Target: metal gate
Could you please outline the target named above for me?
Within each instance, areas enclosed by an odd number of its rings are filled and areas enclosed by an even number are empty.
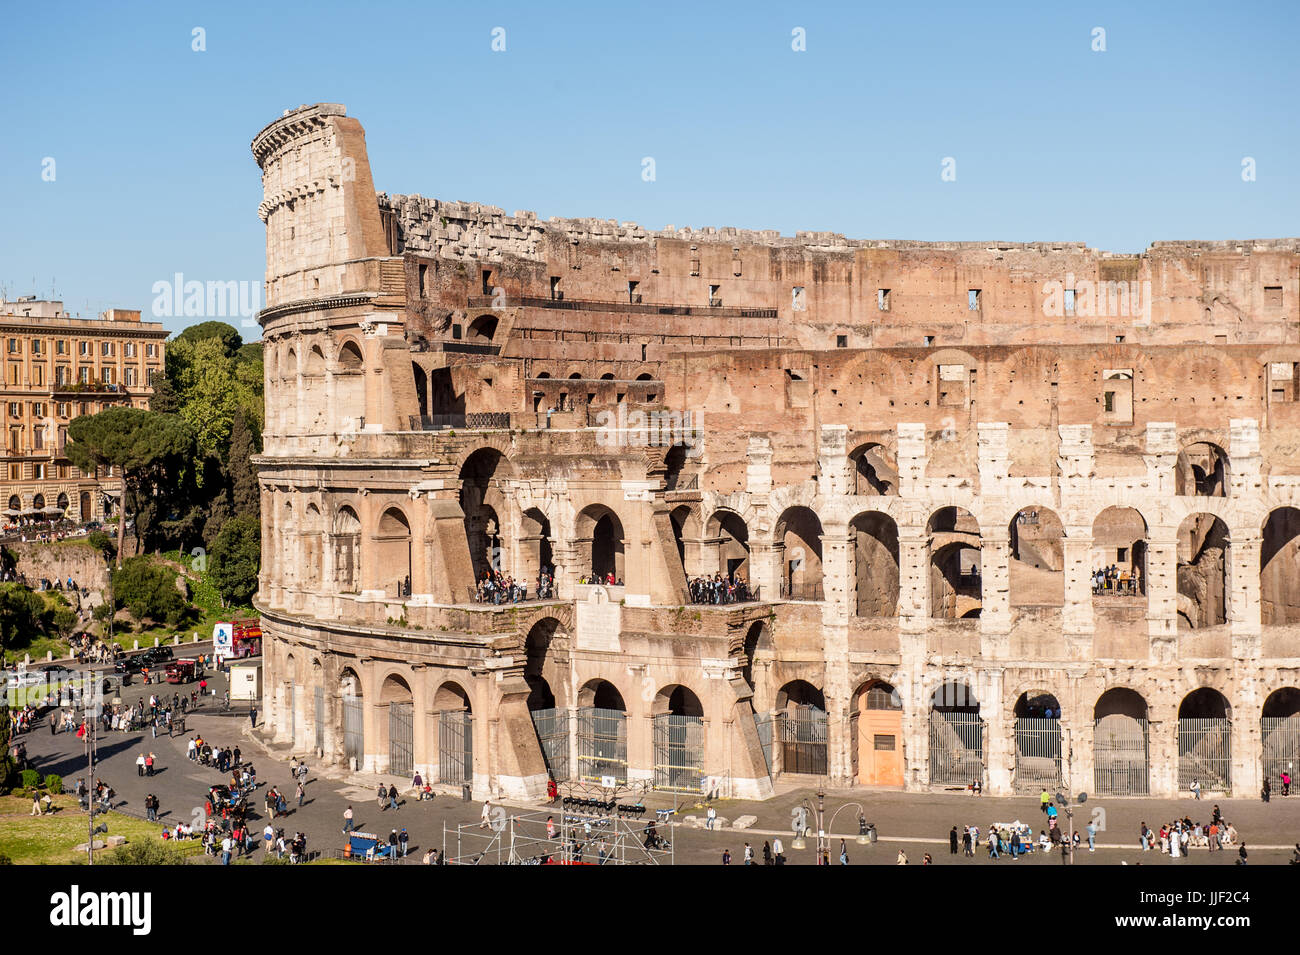
[[[364,729],[363,700],[356,697],[344,697],[342,701],[344,730],[344,760],[355,760],[358,769],[362,768],[364,761]]]
[[[1178,723],[1179,754],[1178,784],[1179,790],[1188,790],[1194,780],[1199,782],[1201,789],[1228,792],[1231,788],[1231,722],[1225,718],[1179,718]]]
[[[828,713],[812,704],[797,704],[792,709],[777,712],[777,727],[781,748],[781,772],[820,775],[827,774]]]
[[[569,728],[570,724],[568,709],[547,708],[530,711],[547,770],[551,778],[558,782],[569,778],[570,772]]]
[[[931,784],[949,786],[966,786],[975,780],[984,781],[983,741],[983,722],[977,712],[932,710],[930,716],[930,736],[929,763]]]
[[[1144,718],[1129,717],[1121,714],[1112,714],[1094,722],[1094,790],[1099,795],[1126,796],[1149,795],[1149,766],[1148,721]]]
[[[596,782],[609,775],[620,784],[627,784],[627,714],[621,710],[593,707],[582,707],[577,710],[578,778]]]
[[[1294,778],[1300,768],[1300,715],[1287,717],[1261,718],[1262,766],[1264,778],[1269,780],[1271,787],[1280,791],[1280,776],[1285,771]]]
[[[1062,760],[1062,737],[1059,720],[1054,718],[1033,717],[1029,718],[1017,718],[1015,722],[1015,757],[1014,788],[1019,792],[1033,792],[1045,789],[1054,791],[1063,785]]]
[[[654,789],[685,792],[703,792],[704,723],[701,717],[670,714],[661,714],[654,717],[653,735],[654,739]]]
[[[409,702],[391,702],[389,706],[389,774],[410,776],[413,772],[413,704]]]
[[[759,713],[755,712],[753,716],[767,771],[770,777],[773,771],[772,762],[772,756],[774,733],[774,724],[776,720],[776,714],[772,712]]]
[[[472,715],[464,709],[439,712],[439,754],[438,775],[439,783],[460,784],[472,781]]]
[[[324,687],[317,685],[314,689],[314,711],[315,747],[318,752],[323,752],[325,744],[325,721],[326,717]]]

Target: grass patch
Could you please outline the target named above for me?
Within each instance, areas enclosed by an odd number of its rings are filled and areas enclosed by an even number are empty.
[[[78,808],[75,796],[54,797],[54,806],[59,810],[43,817],[30,817],[31,799],[19,796],[7,796],[0,799],[0,852],[9,857],[15,865],[70,864],[86,864],[85,854],[74,851],[76,846],[88,841],[87,816]],[[96,824],[107,824],[109,835],[124,835],[130,843],[148,841],[155,842],[181,857],[202,853],[199,840],[188,840],[178,843],[165,842],[160,838],[161,824],[149,822],[115,812],[96,817]],[[96,851],[96,860],[103,861],[110,849]],[[107,836],[100,834],[95,837],[102,840]]]

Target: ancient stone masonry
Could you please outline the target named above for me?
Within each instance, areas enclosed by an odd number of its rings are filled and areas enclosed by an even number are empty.
[[[268,642],[265,712],[275,738],[369,770],[423,773],[482,795],[540,796],[549,774],[763,798],[778,777],[808,775],[842,786],[961,787],[979,778],[991,793],[1063,787],[1098,794],[1173,794],[1198,779],[1206,791],[1252,793],[1300,751],[1300,241],[1157,243],[1141,255],[1114,255],[1074,243],[922,243],[722,229],[650,229],[610,220],[546,219],[481,205],[375,192],[361,125],[336,104],[289,111],[253,140],[264,184],[267,272],[263,557],[258,602]],[[491,572],[525,586],[527,600],[482,601],[479,582]],[[555,583],[537,600],[539,576]]]

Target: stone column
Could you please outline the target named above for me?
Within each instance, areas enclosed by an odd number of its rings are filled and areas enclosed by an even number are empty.
[[[1089,660],[1093,658],[1095,628],[1092,598],[1092,548],[1094,541],[1089,525],[1069,525],[1063,543],[1064,579],[1063,633],[1069,660]]]
[[[1154,532],[1160,536],[1148,539],[1146,570],[1145,574],[1148,602],[1149,660],[1154,663],[1172,663],[1177,657],[1176,582],[1177,550],[1176,529],[1159,528]]]
[[[824,592],[822,631],[823,641],[825,684],[823,689],[828,715],[828,773],[834,785],[851,785],[850,723],[849,648],[848,620],[853,590],[850,574],[853,558],[853,542],[846,537],[847,529],[841,525],[828,529],[821,539]]]
[[[760,598],[766,601],[777,601],[780,597],[781,573],[784,555],[784,544],[751,541],[750,548],[751,580],[758,586]]]
[[[1009,601],[1009,565],[1010,553],[1009,532],[1006,526],[1000,523],[989,529],[981,541],[981,578],[982,594],[980,623],[982,656],[988,659],[1006,659],[1010,652],[1011,615]]]
[[[1013,734],[1012,716],[1003,709],[1004,671],[1001,666],[981,669],[979,685],[981,689],[980,706],[985,725],[985,757],[988,791],[991,795],[1005,795],[1012,793],[1012,776],[1014,767]]]
[[[1251,524],[1230,528],[1230,558],[1228,566],[1229,610],[1229,623],[1232,632],[1233,656],[1235,660],[1257,660],[1262,652],[1262,597],[1260,575],[1261,554],[1263,541],[1258,526]]]

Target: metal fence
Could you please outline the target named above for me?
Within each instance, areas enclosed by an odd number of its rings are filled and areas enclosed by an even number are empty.
[[[451,784],[460,784],[472,781],[472,715],[463,709],[439,712],[439,751],[438,778],[440,783]]]
[[[344,756],[346,760],[355,759],[358,769],[362,766],[364,759],[364,727],[363,700],[355,697],[344,697],[342,701],[344,730]]]
[[[1178,786],[1180,790],[1188,790],[1195,779],[1204,790],[1227,791],[1231,790],[1231,721],[1225,718],[1184,718],[1178,720]]]
[[[582,707],[577,710],[578,778],[591,781],[598,781],[607,776],[612,776],[620,786],[627,783],[627,714],[621,710],[593,707]]]
[[[777,716],[774,712],[754,712],[755,724],[767,771],[770,777],[773,770],[772,760],[773,754],[774,724]]]
[[[788,710],[777,713],[778,737],[781,743],[781,772],[822,775],[827,774],[828,713],[812,704],[799,704]]]
[[[1094,789],[1097,795],[1130,796],[1149,795],[1149,767],[1148,720],[1118,714],[1112,714],[1094,722]]]
[[[413,704],[409,702],[391,702],[389,706],[389,772],[396,775],[410,776],[413,771]]]
[[[325,723],[326,717],[324,687],[317,685],[314,689],[314,713],[315,747],[318,752],[323,752],[325,744]]]
[[[684,792],[703,792],[704,725],[701,717],[670,714],[661,714],[654,717],[653,724],[654,754],[654,789]]]
[[[548,708],[529,711],[536,731],[546,767],[551,778],[558,782],[569,779],[570,774],[570,741],[569,737],[570,717],[568,709],[559,708]]]
[[[1281,773],[1286,772],[1294,778],[1300,767],[1300,716],[1261,718],[1261,755],[1263,776],[1275,789],[1279,786]]]
[[[1062,737],[1059,720],[1039,717],[1031,718],[1017,718],[1015,722],[1015,767],[1013,783],[1015,789],[1020,792],[1032,792],[1044,789],[1055,790],[1063,785],[1062,758]]]
[[[932,710],[930,716],[930,741],[929,762],[931,783],[939,785],[965,786],[976,780],[984,781],[983,734],[983,721],[977,712]]]

